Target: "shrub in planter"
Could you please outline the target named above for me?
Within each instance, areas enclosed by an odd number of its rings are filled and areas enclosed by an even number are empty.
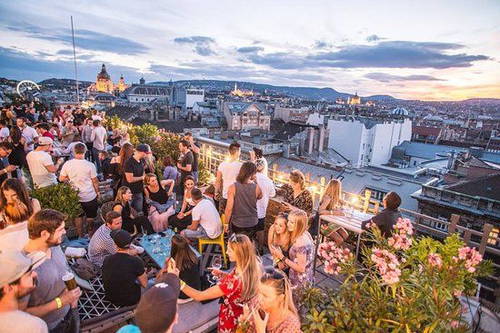
[[[39,200],[42,208],[48,208],[57,210],[67,215],[68,222],[71,222],[83,212],[79,202],[78,191],[66,183],[58,183],[60,184],[52,185],[47,187],[34,189],[32,192],[33,197]]]
[[[484,261],[476,249],[467,247],[457,234],[452,235],[441,242],[428,237],[414,238],[411,222],[406,219],[399,219],[391,238],[385,240],[376,226],[372,226],[367,239],[372,245],[362,249],[363,259],[361,265],[355,263],[354,257],[349,250],[338,248],[334,242],[327,242],[320,245],[318,253],[325,265],[325,272],[329,274],[342,274],[345,279],[339,290],[325,292],[315,288],[306,289],[301,298],[301,304],[305,314],[303,322],[303,332],[466,332],[467,324],[460,319],[462,310],[458,297],[462,295],[473,295],[476,290],[477,278],[490,274],[492,270],[492,262]]]

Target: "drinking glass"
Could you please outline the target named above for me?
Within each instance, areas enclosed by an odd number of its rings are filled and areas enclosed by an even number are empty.
[[[212,260],[212,264],[211,268],[213,269],[220,270],[222,267],[222,259],[221,255],[215,255]],[[213,285],[217,283],[219,279],[220,278],[212,273],[209,279],[211,284]]]

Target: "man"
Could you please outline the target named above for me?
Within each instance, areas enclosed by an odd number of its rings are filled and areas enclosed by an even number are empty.
[[[86,144],[87,148],[87,154],[86,158],[92,161],[92,157],[91,159],[92,154],[93,142],[91,136],[92,136],[93,128],[92,120],[91,118],[87,118],[86,120],[85,118],[84,124],[82,127],[82,131],[81,135],[82,141]]]
[[[227,202],[227,197],[229,186],[234,183],[242,165],[242,162],[239,161],[241,151],[239,143],[234,142],[229,145],[229,160],[222,162],[219,166],[216,175],[216,180],[215,184],[216,192],[218,195],[222,194],[222,197],[219,202],[219,211],[221,214],[224,213]]]
[[[190,143],[184,139],[179,142],[179,149],[181,154],[177,163],[177,167],[181,174],[179,186],[182,190],[185,178],[189,175],[192,175],[194,159],[192,151],[189,149]]]
[[[48,137],[40,137],[38,141],[38,146],[35,150],[28,153],[26,159],[34,185],[39,188],[46,187],[52,185],[57,184],[57,179],[55,174],[63,160],[58,161],[58,162],[55,166],[51,156],[49,153],[52,148],[53,140]]]
[[[26,253],[32,255],[39,251],[45,254],[47,258],[36,270],[38,281],[38,286],[24,301],[25,311],[44,320],[51,332],[76,332],[79,326],[79,317],[76,309],[78,300],[81,295],[81,291],[78,287],[68,292],[62,276],[69,271],[69,267],[60,245],[65,234],[65,215],[53,209],[43,209],[33,215],[28,222],[29,240],[24,249]]]
[[[78,129],[74,126],[73,121],[74,120],[68,120],[62,130],[61,137],[62,135],[62,140],[61,142],[62,146],[67,147],[74,141],[75,137],[79,135]]]
[[[19,310],[19,300],[35,290],[37,283],[37,273],[32,269],[40,265],[45,256],[40,256],[36,259],[32,259],[27,257],[18,251],[8,250],[2,250],[0,253],[0,264],[2,268],[0,271],[0,332],[23,332],[44,333],[48,332],[47,326],[45,322],[39,318]]]
[[[137,326],[133,325],[127,325],[121,328],[117,333],[171,333],[173,326],[178,322],[178,309],[177,302],[180,291],[180,282],[178,277],[172,273],[167,273],[162,276],[161,282],[157,283],[144,293],[135,311],[135,322]]]
[[[50,125],[47,123],[41,123],[35,126],[36,130],[39,137],[42,136],[51,138],[53,140],[55,139],[54,135],[50,132]]]
[[[1,119],[0,122],[0,141],[4,141],[5,140],[9,137],[10,133],[10,131],[8,127],[7,128],[7,123],[5,119]]]
[[[80,142],[73,147],[74,159],[68,160],[62,167],[59,178],[60,182],[65,182],[69,181],[73,188],[77,189],[80,203],[83,211],[83,215],[75,219],[76,228],[79,236],[82,237],[86,234],[88,230],[84,230],[85,223],[85,219],[89,219],[88,224],[89,226],[93,226],[94,219],[97,217],[98,204],[99,186],[95,165],[85,159],[86,149],[86,145]]]
[[[26,152],[29,152],[33,150],[35,141],[38,137],[38,135],[35,129],[27,125],[27,119],[23,117],[19,117],[21,118],[17,118],[16,123],[22,133],[22,135],[26,142]]]
[[[116,253],[117,249],[115,244],[111,236],[111,232],[114,230],[121,230],[122,224],[122,219],[121,214],[115,211],[109,211],[105,217],[105,223],[98,228],[90,240],[88,248],[89,257],[91,262],[100,267],[102,267],[105,258],[110,255]],[[138,254],[143,252],[142,248],[131,244],[131,248],[136,250],[134,254]]]
[[[4,180],[8,179],[8,174],[13,171],[17,169],[17,166],[12,165],[8,165],[8,161],[7,158],[10,154],[11,153],[13,148],[11,143],[7,142],[0,142],[0,184],[2,184]]]
[[[197,188],[192,188],[191,193],[192,199],[195,205],[192,212],[192,223],[185,230],[181,231],[181,234],[190,239],[197,238],[205,238],[207,237],[213,239],[218,237],[222,231],[222,225],[219,213],[211,201],[203,197],[201,190]]]
[[[106,146],[106,142],[107,134],[106,130],[101,124],[101,120],[93,120],[93,128],[90,139],[92,143],[92,156],[93,160],[96,165],[98,174],[101,173],[101,165],[98,157],[99,151],[105,150]]]
[[[401,199],[399,195],[395,192],[389,192],[383,199],[384,210],[369,220],[367,220],[362,222],[362,229],[369,229],[369,222],[373,223],[379,228],[381,232],[383,237],[388,238],[392,235],[394,225],[396,224],[398,219],[402,217],[400,211],[398,209],[401,203]]]
[[[263,162],[266,160],[259,159],[255,162],[257,171],[256,176],[256,183],[260,188],[262,192],[262,198],[257,201],[257,211],[258,219],[257,232],[256,234],[258,243],[261,248],[264,245],[265,241],[264,237],[265,221],[266,214],[269,201],[270,198],[275,196],[276,192],[275,187],[273,182],[267,175],[267,163]]]
[[[144,158],[149,154],[151,154],[151,150],[148,144],[139,144],[136,148],[132,156],[125,162],[124,167],[124,180],[123,185],[129,187],[133,195],[132,200],[131,206],[139,213],[143,213],[143,199],[144,187],[145,167],[145,163]]]
[[[143,261],[139,257],[135,256],[135,250],[131,248],[132,238],[128,232],[122,229],[111,231],[111,236],[117,248],[116,253],[108,256],[104,259],[102,269],[102,276],[106,299],[115,305],[120,306],[130,306],[138,303],[141,296],[141,286],[146,289],[148,280]]]
[[[189,142],[190,146],[189,147],[193,155],[192,174],[195,180],[195,184],[197,184],[198,180],[199,173],[198,172],[198,161],[200,150],[200,148],[194,143],[194,139],[192,133],[188,131],[185,135],[185,140]]]

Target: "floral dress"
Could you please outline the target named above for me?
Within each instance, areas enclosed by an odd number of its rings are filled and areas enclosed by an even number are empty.
[[[242,283],[234,271],[225,276],[219,283],[218,285],[224,294],[223,301],[220,307],[219,317],[218,332],[223,333],[235,332],[238,325],[238,319],[243,313],[243,308],[239,305],[242,289]]]
[[[301,192],[297,197],[294,197],[293,188],[289,184],[285,184],[282,188],[284,198],[286,202],[304,211],[309,215],[312,213],[313,207],[313,202],[311,193],[306,189]]]
[[[289,250],[289,259],[295,263],[299,254],[304,254],[306,257],[306,265],[304,273],[299,273],[291,268],[289,272],[289,277],[291,286],[293,293],[294,299],[295,301],[300,288],[304,288],[312,285],[314,277],[313,265],[314,257],[314,244],[310,233],[306,231],[298,238],[295,241],[292,245]]]

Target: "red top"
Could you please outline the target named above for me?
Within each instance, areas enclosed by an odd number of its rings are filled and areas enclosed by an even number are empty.
[[[48,137],[52,139],[53,140],[55,139],[54,135],[48,131],[45,132],[41,135],[44,137]]]
[[[234,271],[233,271],[221,279],[218,285],[224,294],[223,301],[220,307],[219,317],[218,332],[225,333],[235,332],[238,325],[238,318],[243,314],[243,310],[242,306],[235,304],[241,302],[240,298],[242,290],[241,281],[236,275]]]

